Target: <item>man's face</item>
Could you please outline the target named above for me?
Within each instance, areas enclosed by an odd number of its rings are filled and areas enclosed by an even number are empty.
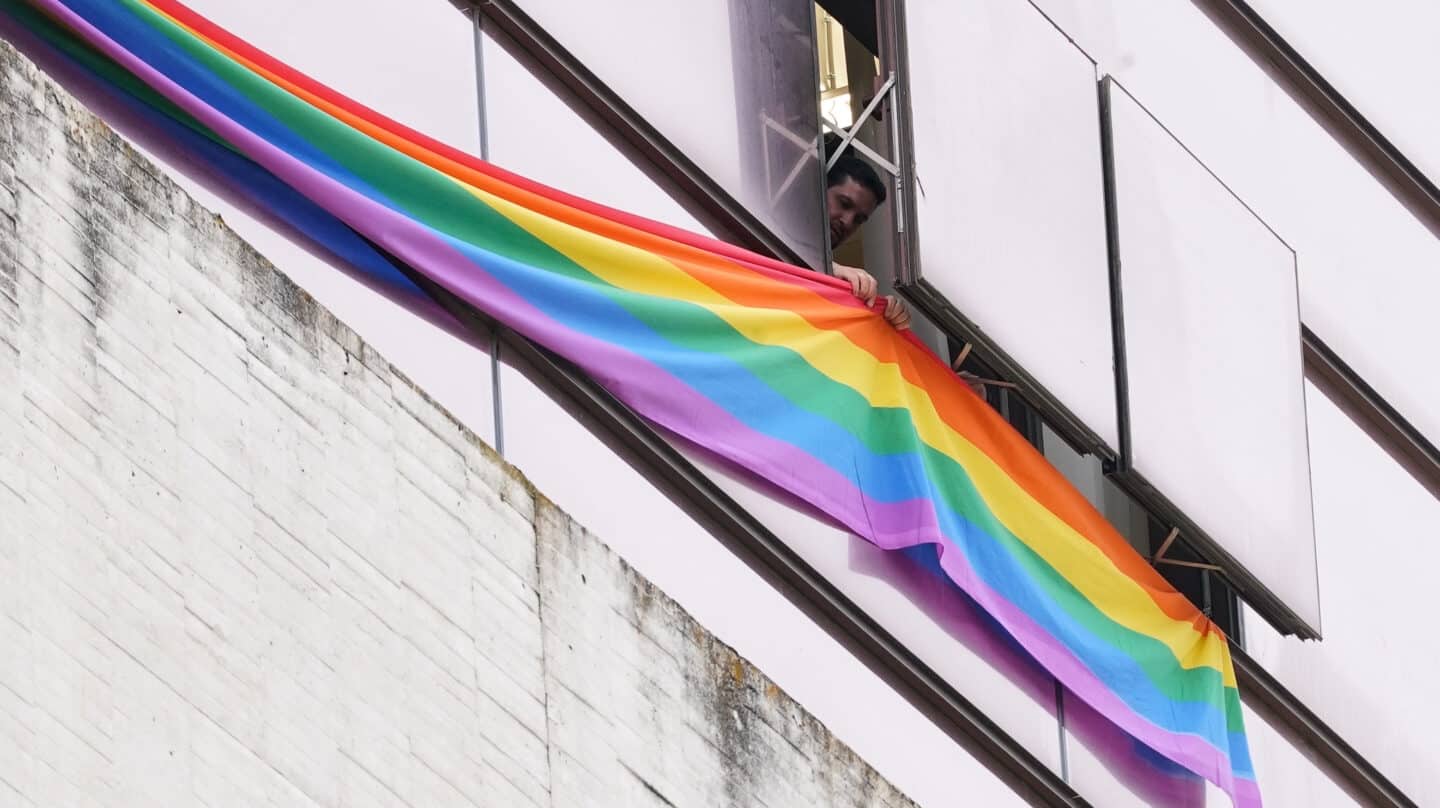
[[[832,248],[840,245],[861,227],[874,211],[877,206],[877,200],[874,194],[854,179],[847,176],[838,183],[827,188],[827,204],[831,243]]]

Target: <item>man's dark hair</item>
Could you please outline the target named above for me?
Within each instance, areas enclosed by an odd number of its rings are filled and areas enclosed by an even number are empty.
[[[848,148],[827,172],[826,181],[827,188],[843,183],[847,178],[852,179],[874,195],[877,206],[884,203],[887,197],[885,186],[876,172],[866,161],[852,155]],[[832,147],[827,137],[826,147],[827,159]]]

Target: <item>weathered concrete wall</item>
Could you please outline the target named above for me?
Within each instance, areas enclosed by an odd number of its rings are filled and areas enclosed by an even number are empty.
[[[0,47],[0,805],[410,805],[902,805],[907,801],[779,690],[557,509],[376,354],[6,45]]]

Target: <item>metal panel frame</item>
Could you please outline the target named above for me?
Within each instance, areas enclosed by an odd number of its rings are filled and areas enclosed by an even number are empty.
[[[972,346],[972,354],[995,371],[997,378],[1017,384],[1019,393],[1031,407],[1037,411],[1059,436],[1078,452],[1097,455],[1109,466],[1119,460],[1119,447],[1111,447],[971,319],[958,310],[923,276],[920,261],[915,195],[906,192],[915,182],[915,163],[912,151],[913,126],[910,114],[909,60],[905,22],[905,0],[877,0],[881,18],[880,31],[882,70],[893,71],[897,81],[897,96],[901,101],[889,112],[897,117],[895,157],[902,170],[902,179],[896,183],[894,214],[898,219],[896,246],[897,291],[913,303],[929,318],[952,336]],[[1120,361],[1116,356],[1117,376]]]
[[[1414,476],[1440,499],[1440,449],[1419,433],[1355,371],[1307,327],[1303,327],[1305,366],[1309,377],[1342,398],[1358,418],[1363,419],[1372,438],[1385,448]]]
[[[1129,368],[1126,360],[1120,235],[1121,231],[1116,184],[1113,120],[1111,114],[1113,94],[1117,88],[1144,110],[1144,106],[1130,95],[1119,82],[1107,75],[1098,84],[1102,122],[1102,156],[1106,197],[1105,206],[1110,250],[1113,330],[1115,341],[1117,399],[1120,423],[1120,455],[1112,476],[1119,485],[1158,517],[1179,528],[1191,545],[1206,559],[1222,568],[1224,576],[1234,590],[1281,632],[1309,639],[1321,639],[1318,626],[1312,626],[1278,597],[1216,539],[1210,535],[1134,467],[1130,417]],[[1298,370],[1297,383],[1303,384],[1303,368]]]
[[[823,234],[820,241],[822,264],[819,270],[827,274],[834,274],[834,260],[833,253],[835,245],[831,244],[826,212],[828,207],[828,196],[827,173],[833,162],[827,163],[824,151],[823,141],[825,129],[825,122],[821,94],[817,91],[815,95],[815,107],[817,126],[815,146],[820,166],[817,186],[819,207]],[[821,86],[821,69],[817,52],[812,60],[812,77],[811,86],[817,88]],[[819,37],[817,16],[813,11],[809,16],[812,53],[816,50],[815,45]]]

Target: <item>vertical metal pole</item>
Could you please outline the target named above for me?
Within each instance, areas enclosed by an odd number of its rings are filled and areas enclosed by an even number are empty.
[[[820,89],[821,73],[817,18],[819,7],[811,2],[809,15],[812,70],[812,78],[810,86],[815,88],[815,119],[817,128],[814,134],[816,154],[819,177],[818,185],[820,209],[822,215],[821,236],[824,247],[820,256],[822,264],[815,269],[827,274],[833,274],[833,246],[830,242],[826,177],[826,157],[824,150],[823,108]]]
[[[913,132],[908,109],[908,54],[905,33],[905,0],[878,0],[876,4],[878,41],[882,71],[895,77],[885,113],[890,116],[890,159],[900,170],[894,181],[894,198],[891,203],[896,277],[896,286],[909,286],[920,282],[919,251],[916,218],[916,201],[918,182],[915,175],[912,151]]]
[[[489,161],[488,134],[488,118],[486,101],[483,38],[483,15],[477,7],[471,13],[473,28],[474,57],[475,65],[477,94],[478,126],[480,158]]]
[[[1057,678],[1054,682],[1055,686],[1056,710],[1058,733],[1060,775],[1062,780],[1066,783],[1070,782],[1069,770],[1067,732],[1066,727],[1064,689]]]
[[[483,39],[483,14],[477,9],[472,9],[471,14],[473,34],[478,119],[479,155],[482,160],[489,160],[488,133],[488,118],[486,98]],[[501,352],[502,348],[498,326],[490,331],[490,363],[492,394],[493,432],[493,446],[501,458],[505,456],[503,405],[501,386]]]
[[[1123,269],[1121,257],[1113,130],[1111,116],[1111,78],[1107,75],[1098,78],[1097,88],[1101,150],[1103,204],[1106,226],[1106,238],[1109,274],[1113,361],[1115,373],[1118,437],[1117,455],[1114,470],[1127,470],[1131,463],[1128,381],[1128,366],[1124,325],[1124,307],[1121,281]]]

